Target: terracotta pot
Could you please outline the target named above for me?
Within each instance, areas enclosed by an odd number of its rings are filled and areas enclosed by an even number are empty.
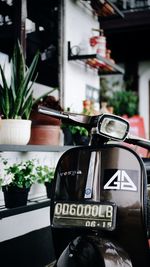
[[[60,120],[47,115],[41,114],[36,111],[32,111],[31,114],[30,118],[32,121],[32,125],[60,125],[61,123],[61,121]]]
[[[31,136],[30,140],[28,144],[39,145],[59,145],[60,139],[60,126],[50,125],[32,125],[31,130]]]

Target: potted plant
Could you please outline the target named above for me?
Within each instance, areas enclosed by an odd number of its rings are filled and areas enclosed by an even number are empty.
[[[62,110],[58,100],[53,96],[51,95],[45,95],[44,97],[40,99],[33,105],[31,113],[30,118],[32,121],[31,133],[31,137],[29,143],[29,144],[44,145],[59,145],[60,141],[61,129],[61,122],[60,120],[47,115],[41,114],[38,112],[38,105],[43,106],[54,109],[60,111]],[[55,90],[58,88],[54,89]]]
[[[62,127],[62,129],[64,133],[64,145],[88,145],[89,141],[89,133],[87,129],[83,127],[79,126],[67,125],[63,124]]]
[[[36,78],[35,72],[39,57],[39,53],[37,52],[29,68],[27,68],[21,45],[18,41],[14,49],[12,57],[10,63],[10,82],[7,76],[6,69],[1,66],[0,67],[1,82],[0,87],[0,114],[2,118],[1,122],[0,131],[0,144],[27,144],[30,138],[31,122],[29,119],[32,108],[34,104],[33,93],[33,84]]]
[[[3,165],[1,169],[0,178],[0,187],[1,187],[4,194],[4,199],[6,208],[12,208],[20,206],[26,205],[29,191],[31,187],[32,184],[36,182],[37,177],[36,173],[36,169],[35,165],[34,160],[29,160],[23,161],[16,163],[9,164],[8,160],[4,159],[1,160],[1,161]]]
[[[73,138],[73,143],[76,145],[88,145],[89,141],[89,134],[87,129],[83,127],[79,126],[69,126],[69,128],[72,134]]]
[[[55,168],[49,167],[46,165],[40,165],[36,167],[37,183],[42,184],[44,184],[46,187],[47,197],[50,198],[51,198],[51,194],[53,181],[54,177]]]

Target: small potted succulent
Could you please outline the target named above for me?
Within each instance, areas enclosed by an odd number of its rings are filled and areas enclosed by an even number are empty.
[[[0,187],[1,187],[4,194],[4,199],[6,208],[12,208],[20,206],[26,205],[27,203],[28,194],[32,185],[36,182],[37,177],[36,173],[36,169],[34,160],[29,160],[13,163],[11,165],[7,159],[2,159],[1,157],[2,168],[1,166],[0,175]]]

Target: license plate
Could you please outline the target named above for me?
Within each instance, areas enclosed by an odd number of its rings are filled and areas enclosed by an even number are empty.
[[[110,203],[87,203],[63,202],[57,202],[56,204],[55,202],[54,214],[52,224],[55,227],[76,227],[95,228],[99,228],[109,230],[113,230],[115,229],[116,217],[116,207],[114,204]]]

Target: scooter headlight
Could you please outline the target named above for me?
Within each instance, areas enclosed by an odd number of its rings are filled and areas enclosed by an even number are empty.
[[[114,115],[104,114],[100,117],[98,124],[98,130],[100,134],[114,140],[123,141],[126,137],[128,133],[129,129],[129,123],[125,120],[119,117]]]

